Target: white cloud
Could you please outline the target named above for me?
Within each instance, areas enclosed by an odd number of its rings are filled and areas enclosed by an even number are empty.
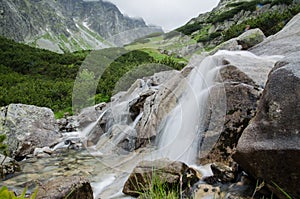
[[[141,17],[147,22],[145,23],[161,26],[167,31],[172,30],[186,23],[192,18],[197,16],[201,13],[208,12],[218,4],[219,0],[150,0],[107,0],[115,3],[122,13],[128,15],[132,17]]]

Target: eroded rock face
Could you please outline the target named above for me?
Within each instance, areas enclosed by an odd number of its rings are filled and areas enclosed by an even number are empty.
[[[137,143],[137,147],[143,146],[150,142],[148,140],[153,140],[157,135],[158,129],[162,121],[171,111],[176,105],[178,99],[182,93],[186,84],[185,74],[174,71],[170,71],[164,80],[165,81],[161,81],[160,88],[154,93],[142,101],[141,111],[143,112],[143,116],[137,126],[137,137],[138,135]],[[150,81],[153,81],[155,86],[157,80],[154,78],[154,79]]]
[[[226,96],[225,102],[226,108],[226,113],[223,122],[225,123],[215,123],[209,113],[208,116],[209,128],[204,132],[204,136],[200,144],[199,157],[200,164],[204,164],[217,162],[221,162],[227,165],[231,165],[235,162],[232,159],[232,155],[235,149],[239,139],[243,131],[247,126],[249,122],[255,114],[257,101],[260,96],[260,90],[253,80],[243,72],[236,67],[230,64],[223,67],[220,71],[220,81],[224,82],[222,85],[216,86],[211,90],[210,104],[211,108],[209,109],[217,113],[222,111],[214,109],[214,105],[218,103],[220,90],[224,89]]]
[[[16,159],[23,159],[27,155],[31,154],[36,147],[41,147],[50,146],[58,141],[60,134],[57,132],[58,130],[55,124],[55,120],[53,112],[47,108],[43,108],[30,105],[16,104],[12,104],[8,106],[1,108],[0,121],[0,133],[3,133],[7,135],[7,143],[9,148],[10,156]]]
[[[277,194],[280,198],[285,198],[279,190],[277,185],[289,194],[294,198],[300,198],[299,186],[300,174],[299,170],[300,166],[300,122],[300,108],[299,104],[300,94],[300,60],[298,56],[291,56],[276,65],[270,74],[268,82],[264,91],[258,107],[258,111],[256,116],[251,123],[245,130],[239,141],[236,154],[234,158],[246,171],[255,177],[264,179],[273,192]]]
[[[161,183],[167,185],[171,189],[179,190],[180,180],[183,184],[183,190],[188,188],[201,179],[200,173],[194,169],[189,167],[185,164],[181,162],[173,162],[166,159],[160,159],[162,160],[148,161],[142,161],[136,166],[126,182],[123,188],[123,193],[133,196],[137,197],[141,193],[148,191],[151,187],[151,183],[155,182],[156,180]]]
[[[72,199],[93,199],[93,192],[90,184],[88,180],[84,178],[77,176],[70,176],[68,177],[59,177],[51,180],[39,187],[37,197],[39,199],[61,199],[65,198]]]

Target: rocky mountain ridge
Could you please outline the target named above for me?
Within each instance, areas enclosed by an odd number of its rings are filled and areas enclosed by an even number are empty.
[[[134,29],[147,29],[147,34],[153,32],[162,32],[161,28],[157,27],[148,27],[142,19],[134,19],[123,15],[114,4],[101,0],[97,1],[73,0],[61,0],[57,1],[53,0],[48,1],[44,0],[37,1],[33,0],[17,1],[9,0],[0,2],[0,14],[1,22],[0,35],[13,39],[17,41],[26,43],[32,46],[51,50],[56,52],[73,51],[93,49],[100,49],[108,46],[112,46],[115,44],[105,41],[109,38],[120,33]],[[146,32],[141,35],[137,33],[137,37],[143,36]]]
[[[283,15],[296,4],[300,2],[292,0],[285,1],[277,0],[254,0],[250,1],[240,0],[221,0],[217,7],[216,7],[210,12],[205,13],[198,16],[190,20],[185,26],[181,27],[177,30],[184,33],[184,34],[189,35],[199,43],[201,43],[204,47],[208,48],[212,48],[229,39],[228,30],[235,26],[241,25],[243,27],[235,30],[234,37],[242,33],[248,24],[251,28],[261,28],[266,36],[273,34],[280,30],[268,30],[267,27],[265,31],[260,27],[260,23],[255,21],[261,17],[269,17],[266,15],[277,12]],[[282,22],[281,29],[286,22],[282,20],[277,21],[272,21],[274,28]]]
[[[183,26],[178,28],[175,30],[165,34],[154,37],[151,35],[142,39],[137,40],[128,47],[132,49],[137,48],[156,48],[166,54],[174,54],[185,57],[191,57],[191,55],[195,53],[199,54],[206,51],[212,51],[213,53],[222,46],[225,42],[242,34],[246,30],[259,28],[263,33],[267,37],[275,34],[283,28],[292,17],[296,15],[300,10],[300,2],[297,0],[286,0],[288,1],[279,0],[222,0],[212,11],[200,14],[199,16],[192,19]]]

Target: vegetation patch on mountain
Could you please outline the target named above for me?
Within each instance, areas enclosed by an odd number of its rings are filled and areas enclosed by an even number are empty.
[[[267,37],[274,34],[281,30],[288,21],[300,11],[300,5],[298,2],[291,0],[283,1],[285,0],[254,0],[250,1],[233,1],[225,2],[221,1],[219,5],[212,12],[199,15],[199,17],[193,19],[185,25],[175,30],[190,37],[198,42],[203,43],[205,48],[212,48],[223,42],[240,35],[244,31],[247,26],[251,28],[260,28]]]
[[[73,53],[58,54],[50,51],[35,48],[15,42],[6,38],[0,37],[0,88],[2,92],[0,94],[0,106],[5,106],[11,103],[18,103],[29,104],[48,107],[55,111],[58,118],[62,116],[64,112],[72,112],[72,96],[74,81],[77,75],[81,65],[84,61],[86,57],[91,51],[81,51]],[[144,50],[134,50],[130,51],[122,48],[110,48],[105,49],[107,56],[113,56],[118,49],[126,52],[114,61],[104,72],[97,87],[96,95],[90,100],[94,100],[98,103],[105,101],[109,101],[115,87],[115,85],[122,76],[140,65],[148,63],[158,63],[167,65],[175,69],[181,69],[186,64],[178,63],[182,60],[164,55],[160,55],[159,51]],[[132,85],[129,81],[127,85]],[[153,73],[149,73],[151,76]]]

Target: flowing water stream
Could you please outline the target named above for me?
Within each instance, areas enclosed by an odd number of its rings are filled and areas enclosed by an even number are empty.
[[[195,165],[199,149],[198,145],[202,137],[202,133],[206,128],[204,124],[207,116],[208,102],[210,99],[210,90],[216,85],[221,83],[214,82],[218,76],[218,72],[225,58],[232,59],[233,61],[242,60],[249,55],[243,55],[243,53],[237,53],[222,51],[212,56],[207,57],[199,63],[197,59],[189,64],[194,68],[187,78],[187,83],[183,93],[178,97],[177,104],[173,110],[166,116],[160,124],[155,146],[147,147],[130,152],[126,152],[115,153],[115,149],[118,148],[118,143],[125,138],[131,139],[136,136],[136,132],[135,128],[143,116],[143,112],[139,113],[134,121],[128,120],[129,110],[129,102],[141,93],[147,91],[150,87],[145,82],[141,81],[139,90],[136,90],[121,103],[116,103],[104,110],[96,121],[87,126],[85,129],[71,136],[77,135],[83,139],[87,137],[103,116],[109,112],[114,113],[114,118],[110,123],[110,129],[102,135],[96,145],[80,151],[67,151],[59,153],[57,156],[37,159],[38,158],[29,159],[23,162],[23,173],[3,183],[13,188],[24,187],[24,184],[33,187],[36,181],[42,179],[46,180],[54,176],[62,176],[83,175],[90,179],[93,189],[95,198],[131,198],[122,194],[122,189],[123,185],[133,168],[142,160],[151,160],[161,158],[168,158],[172,160],[179,160],[191,165]],[[60,143],[61,146],[55,146],[54,149],[63,148],[63,143]],[[218,115],[222,120],[223,114]],[[220,94],[220,98],[226,97]],[[222,113],[225,114],[225,108]],[[154,89],[160,89],[156,87]]]

